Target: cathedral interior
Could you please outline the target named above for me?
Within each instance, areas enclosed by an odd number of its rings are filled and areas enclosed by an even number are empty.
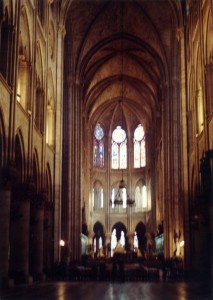
[[[126,267],[126,281],[135,265],[156,270],[155,276],[161,276],[161,266],[175,262],[180,276],[196,274],[212,277],[213,198],[213,4],[210,0],[16,0],[0,0],[0,284],[12,285],[35,282],[59,276],[67,276],[70,280],[76,276],[97,276],[93,266],[106,267],[98,275],[113,276],[113,263],[117,261],[121,270]],[[172,269],[167,266],[167,276],[171,276]]]

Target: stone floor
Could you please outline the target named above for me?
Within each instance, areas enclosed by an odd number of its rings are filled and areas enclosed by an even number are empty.
[[[123,283],[115,282],[76,282],[62,281],[60,282],[54,282],[36,283],[29,285],[18,285],[3,291],[2,289],[0,292],[0,300],[13,300],[17,299],[34,300],[95,300],[140,300],[138,299],[148,300],[209,300],[213,299],[213,287],[208,283],[202,282],[121,282]]]

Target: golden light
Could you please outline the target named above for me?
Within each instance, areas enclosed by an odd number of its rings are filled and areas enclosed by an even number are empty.
[[[60,240],[59,245],[63,247],[64,245],[65,247],[65,241],[64,240]]]
[[[184,242],[183,239],[180,243],[180,247],[183,247],[184,246]]]

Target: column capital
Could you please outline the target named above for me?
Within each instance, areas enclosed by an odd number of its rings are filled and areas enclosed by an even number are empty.
[[[177,27],[176,33],[176,37],[178,41],[179,42],[182,37],[183,39],[184,35],[184,27],[179,27],[178,29]]]
[[[66,32],[65,26],[63,24],[59,24],[58,27],[58,31],[62,36],[63,40],[65,38]]]

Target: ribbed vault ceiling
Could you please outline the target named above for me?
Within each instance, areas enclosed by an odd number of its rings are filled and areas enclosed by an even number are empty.
[[[165,0],[134,0],[118,1],[91,0],[77,1],[64,1],[62,6],[66,9],[66,36],[69,46],[66,55],[70,57],[72,76],[83,85],[83,95],[84,107],[88,118],[94,122],[100,119],[110,120],[120,114],[118,109],[123,87],[123,104],[125,117],[139,120],[148,126],[155,116],[156,112],[160,113],[160,103],[161,99],[160,90],[162,85],[167,82],[172,70],[176,69],[174,55],[176,51],[177,41],[176,34],[179,23],[180,10],[179,1]]]

